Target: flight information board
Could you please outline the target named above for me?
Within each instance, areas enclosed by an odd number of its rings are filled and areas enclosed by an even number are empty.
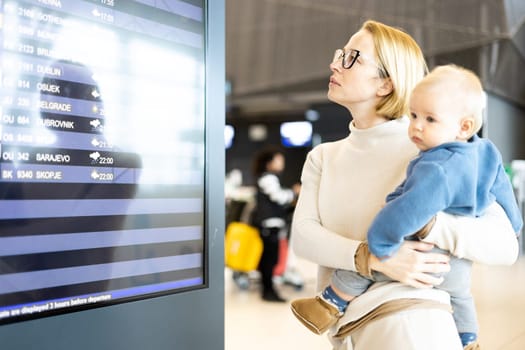
[[[205,37],[203,1],[119,0],[0,0],[1,51],[0,176],[0,324],[206,287],[205,229],[204,225],[205,165]]]

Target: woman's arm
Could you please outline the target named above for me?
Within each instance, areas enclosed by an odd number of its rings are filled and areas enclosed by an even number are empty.
[[[339,234],[325,228],[321,223],[318,207],[318,197],[321,174],[322,154],[321,150],[317,148],[308,154],[307,158],[303,167],[301,179],[301,189],[295,209],[292,223],[291,238],[291,244],[294,248],[294,252],[299,256],[321,266],[336,268],[346,269],[355,271],[354,256],[357,248],[361,242],[344,237]]]
[[[450,271],[449,261],[449,257],[443,254],[427,252],[433,249],[434,245],[428,243],[416,241],[405,241],[394,255],[388,259],[384,260],[380,260],[369,251],[367,242],[363,242],[357,250],[355,257],[356,270],[362,275],[366,277],[372,277],[372,272],[377,271],[382,273],[392,279],[417,288],[429,288],[441,283],[443,279],[430,275],[444,273]]]
[[[479,263],[493,265],[510,265],[514,263],[518,257],[519,249],[517,237],[507,216],[502,208],[499,204],[495,203],[490,206],[482,217],[474,218],[453,215],[440,212],[436,217],[436,221],[433,227],[429,233],[424,239],[425,242],[432,243],[443,249],[450,251],[455,256],[471,260]]]
[[[366,275],[365,270],[374,270],[385,274],[393,279],[412,286],[429,286],[441,283],[441,279],[428,275],[428,273],[440,273],[449,271],[448,257],[442,254],[424,253],[434,246],[421,242],[405,242],[397,253],[389,259],[380,261],[369,254],[365,243],[342,236],[325,228],[320,221],[318,206],[319,185],[321,176],[322,152],[317,148],[310,152],[304,165],[301,179],[302,185],[292,224],[291,243],[297,255],[321,266],[351,270]],[[364,256],[366,268],[356,267],[356,262],[363,261]],[[366,252],[359,248],[364,245],[366,246]]]
[[[447,265],[448,258],[441,254],[422,253],[431,249],[434,244],[443,249],[450,251],[452,255],[485,264],[496,265],[511,265],[516,261],[519,251],[518,240],[510,222],[500,204],[494,203],[482,217],[473,218],[448,214],[441,212],[437,214],[434,225],[422,242],[408,241],[404,242],[401,248],[392,258],[381,261],[362,248],[357,251],[365,253],[356,254],[356,261],[366,262],[360,264],[358,271],[363,274],[374,270],[382,273],[397,281],[416,287],[427,287],[441,283],[440,279],[428,274],[447,272],[450,267]]]

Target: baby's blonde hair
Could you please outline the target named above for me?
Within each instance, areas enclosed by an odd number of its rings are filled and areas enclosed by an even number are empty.
[[[428,71],[424,57],[420,47],[411,36],[399,29],[371,20],[367,20],[363,25],[361,29],[365,30],[371,33],[373,38],[375,49],[379,63],[385,72],[379,72],[383,78],[385,74],[390,79],[393,86],[393,91],[382,99],[376,107],[376,112],[381,115],[389,119],[396,119],[409,114],[409,100],[410,94],[415,85],[419,82]]]
[[[463,67],[453,64],[438,66],[433,69],[427,76],[416,85],[416,89],[425,85],[446,84],[440,93],[451,94],[455,94],[463,107],[463,118],[472,118],[474,122],[474,128],[471,136],[476,133],[481,129],[483,122],[483,112],[486,106],[486,95],[483,89],[481,81],[475,73]]]

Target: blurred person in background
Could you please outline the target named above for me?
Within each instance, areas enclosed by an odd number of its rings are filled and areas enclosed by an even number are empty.
[[[253,162],[253,173],[256,180],[256,198],[252,221],[253,225],[258,228],[263,242],[263,251],[258,268],[261,275],[261,283],[262,287],[261,294],[263,300],[274,302],[286,302],[274,289],[273,279],[274,269],[278,262],[279,254],[279,240],[287,237],[289,228],[286,218],[292,205],[295,201],[301,185],[296,184],[291,188],[282,187],[279,176],[285,168],[285,158],[283,152],[277,147],[269,146],[255,155]]]

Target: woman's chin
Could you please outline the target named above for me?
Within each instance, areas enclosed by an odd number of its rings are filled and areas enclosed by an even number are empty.
[[[328,100],[335,103],[339,103],[337,97],[336,93],[332,90],[334,89],[329,88],[327,94],[327,96]]]

